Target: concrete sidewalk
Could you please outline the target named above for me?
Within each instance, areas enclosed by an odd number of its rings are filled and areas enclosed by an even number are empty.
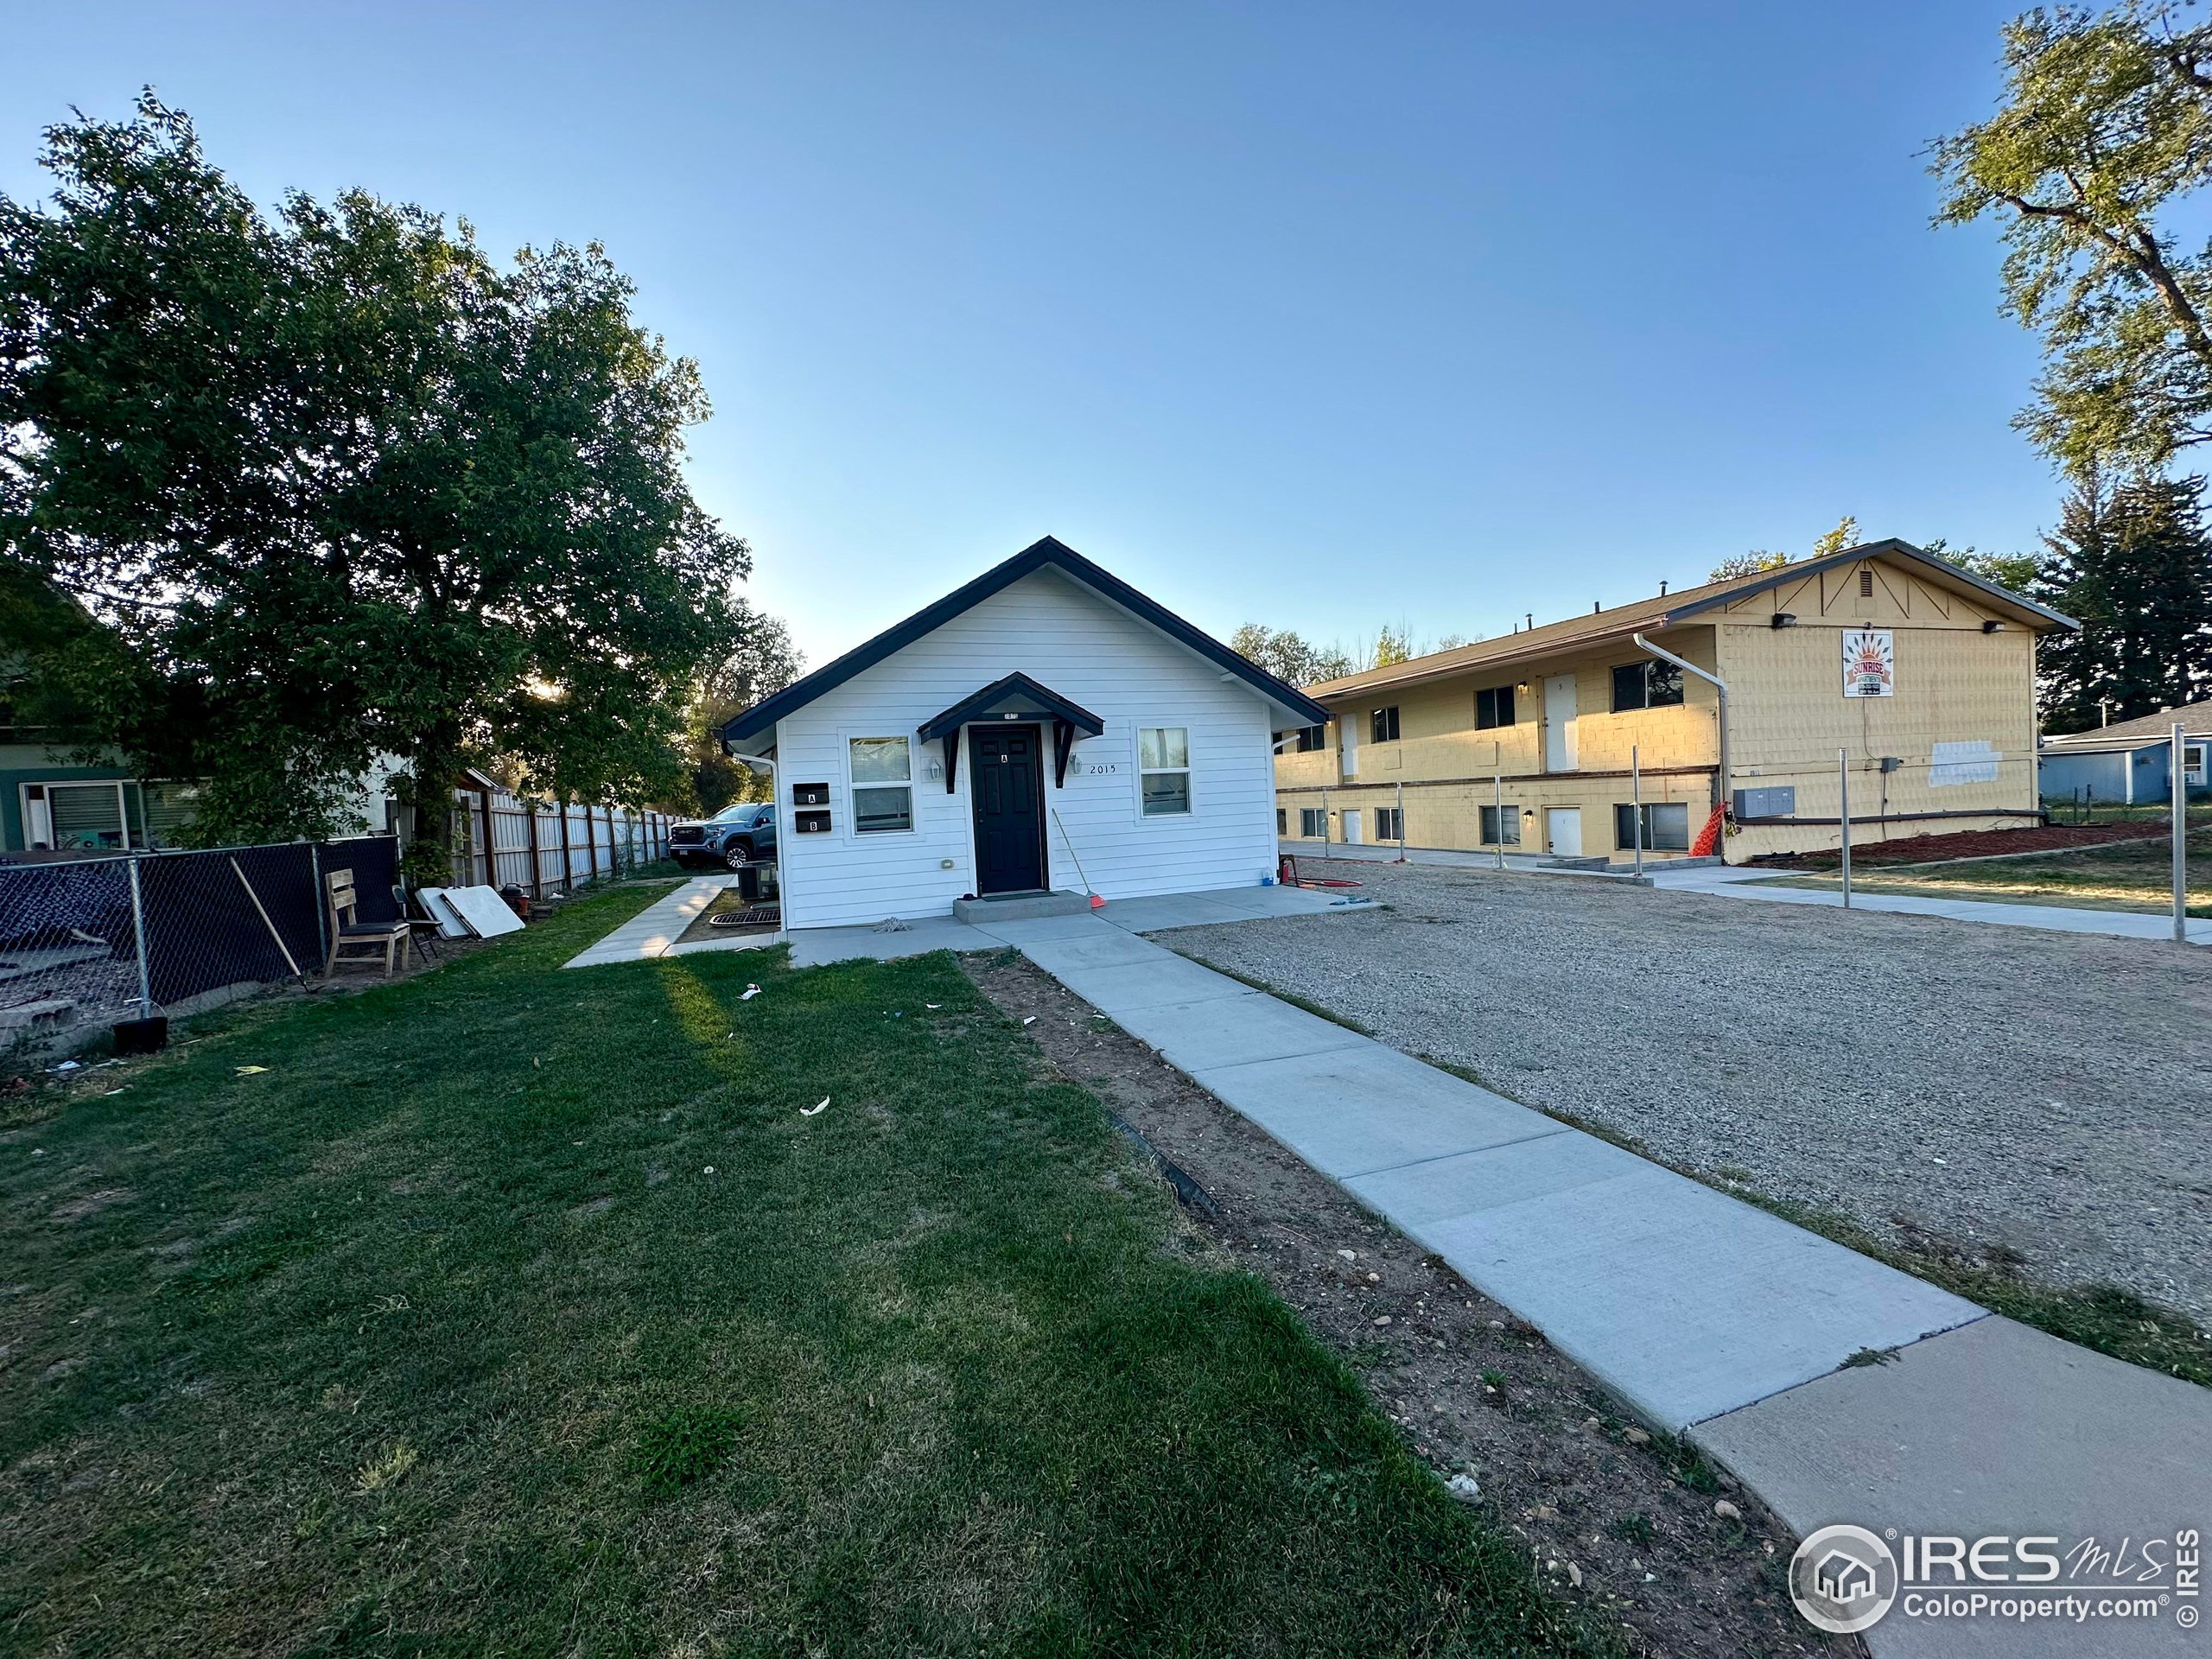
[[[738,883],[736,874],[707,875],[686,881],[563,964],[570,969],[682,955],[695,951],[761,948],[780,942],[778,935],[761,935],[742,939],[705,940],[689,944],[678,943],[686,929],[727,888]]]

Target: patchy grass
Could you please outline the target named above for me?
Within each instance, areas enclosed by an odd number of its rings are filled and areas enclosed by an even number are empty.
[[[2171,906],[2171,842],[2160,836],[2089,848],[1956,861],[1885,866],[1862,871],[1854,864],[1854,891],[2149,912],[2169,912]],[[2190,915],[2212,916],[2212,830],[2196,828],[2189,835]],[[1786,880],[1780,885],[1836,890],[1840,878],[1810,876]]]
[[[638,905],[636,892],[578,899],[550,922],[429,975],[346,997],[237,1011],[181,1051],[102,1074],[118,1096],[42,1090],[0,1138],[0,1624],[16,1650],[95,1653],[1558,1653],[1600,1651],[1491,1522],[1453,1503],[1300,1321],[1254,1276],[1214,1266],[1084,1090],[1052,1077],[1032,1044],[944,957],[790,973],[779,955],[741,952],[563,973],[556,965]]]

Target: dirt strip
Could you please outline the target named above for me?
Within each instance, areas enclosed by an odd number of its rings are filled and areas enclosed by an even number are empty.
[[[1443,1476],[1472,1474],[1487,1512],[1525,1541],[1546,1580],[1616,1624],[1633,1652],[1656,1656],[1861,1655],[1856,1639],[1823,1637],[1804,1624],[1789,1600],[1785,1568],[1796,1539],[1758,1501],[1683,1445],[1641,1429],[1591,1379],[1522,1323],[1042,972],[1011,952],[965,958],[971,978],[1001,1009],[1019,1019],[1061,1073],[1085,1086],[1202,1187],[1217,1209],[1185,1204],[1193,1243],[1267,1281],[1352,1367],[1415,1451]]]

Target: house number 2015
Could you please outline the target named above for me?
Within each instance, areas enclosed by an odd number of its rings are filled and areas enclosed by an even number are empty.
[[[1118,772],[1118,764],[1111,762],[1085,764],[1081,769],[1087,775],[1110,775]]]

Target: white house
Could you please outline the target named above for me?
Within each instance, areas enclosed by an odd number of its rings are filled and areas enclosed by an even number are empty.
[[[1258,884],[1275,866],[1273,734],[1323,720],[1319,706],[1051,537],[738,716],[721,733],[731,753],[772,762],[779,811],[779,881],[786,929],[947,915],[957,900],[1087,891],[1111,899]]]

